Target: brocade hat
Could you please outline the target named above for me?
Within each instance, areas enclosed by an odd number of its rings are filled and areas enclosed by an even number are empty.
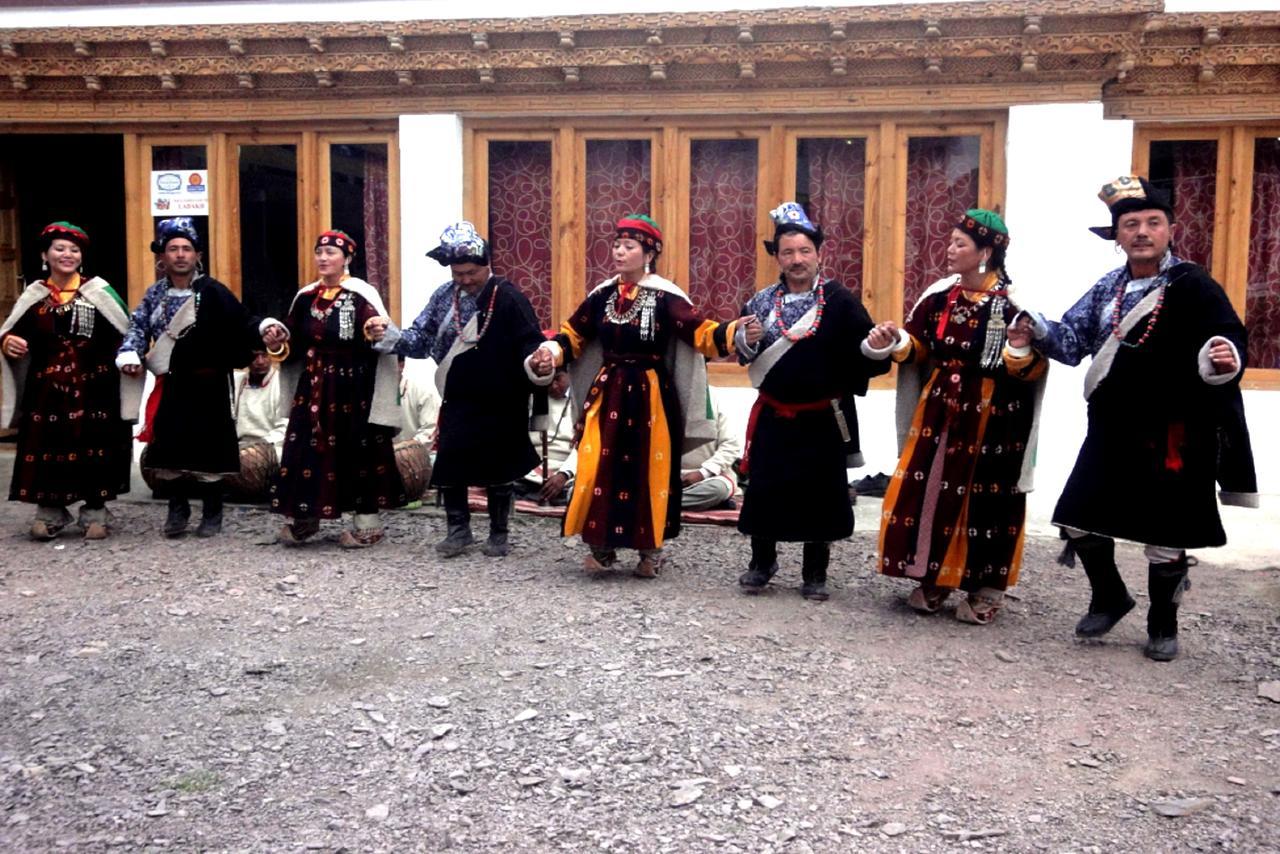
[[[54,240],[65,239],[75,243],[83,252],[88,246],[90,241],[86,232],[81,228],[67,221],[58,221],[49,224],[41,232],[42,251],[47,251]]]
[[[466,263],[473,263],[480,266],[488,266],[490,261],[490,246],[477,232],[474,226],[469,221],[460,221],[445,228],[440,237],[440,244],[425,254],[443,266]]]
[[[346,232],[330,229],[319,235],[314,248],[319,248],[323,246],[333,246],[339,248],[347,259],[357,254],[357,243]]]
[[[1162,210],[1168,217],[1171,224],[1174,220],[1174,212],[1167,194],[1151,185],[1146,179],[1135,175],[1120,177],[1104,185],[1097,196],[1109,207],[1112,220],[1110,226],[1090,227],[1090,231],[1107,240],[1114,240],[1118,221],[1122,215],[1136,211],[1147,210]]]
[[[644,214],[631,214],[620,219],[616,224],[616,233],[615,238],[625,238],[634,240],[640,243],[646,250],[661,254],[663,246],[663,237],[662,232],[655,220]]]
[[[819,250],[824,239],[822,228],[811,221],[800,204],[793,201],[788,201],[771,211],[769,215],[775,224],[773,240],[764,240],[764,246],[770,255],[777,255],[780,238],[787,233],[799,233],[808,236]]]
[[[176,238],[183,238],[188,240],[196,250],[201,249],[199,236],[191,217],[175,217],[162,220],[156,225],[156,238],[151,244],[150,248],[153,254],[160,254],[164,252],[169,241]]]
[[[990,210],[975,208],[966,211],[955,227],[971,237],[977,246],[998,249],[1006,249],[1010,240],[1007,227],[1002,218],[996,213]]]

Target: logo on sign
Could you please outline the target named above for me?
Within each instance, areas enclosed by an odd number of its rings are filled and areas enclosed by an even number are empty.
[[[161,173],[156,178],[156,185],[159,190],[167,192],[175,192],[180,190],[183,184],[181,176],[175,173]]]
[[[200,173],[191,173],[188,179],[187,191],[194,193],[204,192],[206,188],[203,183],[203,179]]]

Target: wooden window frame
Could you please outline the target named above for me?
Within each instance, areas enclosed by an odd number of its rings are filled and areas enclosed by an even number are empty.
[[[269,125],[248,131],[233,127],[202,134],[154,133],[140,126],[124,134],[128,302],[135,306],[154,279],[149,244],[153,236],[149,183],[153,148],[177,145],[201,145],[206,147],[209,176],[210,215],[205,262],[208,273],[223,282],[237,297],[242,295],[239,212],[239,144],[291,144],[297,147],[297,202],[298,244],[296,248],[300,281],[295,286],[306,284],[313,273],[313,238],[329,226],[331,211],[328,145],[350,143],[386,143],[388,150],[388,193],[389,311],[397,317],[401,301],[399,133],[393,128],[371,129],[368,122],[347,130],[340,121],[311,129]]]
[[[1213,140],[1218,142],[1218,174],[1215,203],[1213,277],[1221,284],[1237,313],[1245,322],[1245,303],[1248,275],[1248,252],[1252,205],[1253,166],[1255,141],[1260,137],[1280,137],[1280,123],[1207,124],[1180,124],[1155,123],[1134,125],[1132,160],[1133,174],[1147,176],[1149,172],[1151,142]],[[1241,384],[1243,388],[1280,390],[1280,369],[1246,368]]]

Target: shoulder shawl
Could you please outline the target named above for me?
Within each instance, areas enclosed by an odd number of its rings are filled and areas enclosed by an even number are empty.
[[[370,405],[369,423],[398,428],[401,423],[397,356],[392,353],[377,355],[373,398]],[[280,415],[287,418],[293,401],[293,391],[297,386],[303,367],[300,360],[291,360],[281,365],[280,372],[283,392],[280,396]],[[372,305],[379,316],[388,316],[387,311],[376,289],[363,280],[356,278],[349,278],[340,283],[341,287],[354,293]],[[321,279],[298,289],[287,313],[291,315],[298,299],[305,294],[312,294],[321,286]],[[362,330],[357,330],[355,334],[362,334]]]

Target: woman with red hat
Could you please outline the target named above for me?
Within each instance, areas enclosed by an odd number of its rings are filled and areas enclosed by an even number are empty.
[[[130,320],[123,301],[104,279],[81,274],[83,254],[90,241],[84,230],[66,221],[49,224],[41,233],[45,277],[27,286],[0,329],[0,385],[4,393],[2,423],[19,431],[10,499],[38,505],[29,533],[36,540],[51,540],[73,520],[66,506],[83,500],[78,522],[87,540],[104,539],[108,534],[107,501],[128,490],[131,443],[130,427],[122,418],[121,379],[112,362]],[[137,399],[133,396],[131,413],[136,417]]]
[[[563,535],[580,534],[591,550],[584,564],[589,573],[599,573],[616,563],[618,548],[635,548],[641,553],[633,575],[652,579],[662,567],[662,543],[680,533],[680,458],[686,443],[696,446],[716,437],[714,421],[709,418],[705,358],[731,354],[738,320],[723,324],[702,318],[681,288],[652,271],[662,249],[662,234],[656,222],[646,215],[632,215],[619,220],[612,252],[616,275],[597,286],[562,326],[560,332],[527,359],[532,375],[549,376],[557,365],[567,364],[573,384],[572,404],[579,411],[576,486],[565,517]]]
[[[378,512],[408,503],[393,451],[394,437],[401,424],[398,365],[394,354],[378,355],[365,332],[367,322],[388,314],[375,288],[348,273],[348,263],[359,247],[347,233],[333,229],[318,236],[314,250],[318,279],[298,290],[284,323],[263,330],[269,354],[282,363],[281,388],[295,390],[280,400],[289,417],[279,471],[271,489],[271,511],[287,517],[279,538],[284,545],[298,545],[318,533],[321,519],[337,519],[347,512],[354,513],[352,528],[344,531],[338,543],[346,549],[373,546],[385,537]]]

